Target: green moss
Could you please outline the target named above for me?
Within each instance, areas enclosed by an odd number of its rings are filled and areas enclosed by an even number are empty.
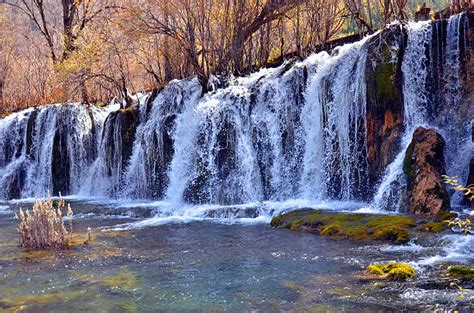
[[[388,273],[387,277],[392,280],[405,280],[414,277],[416,274],[414,268],[408,265],[404,264],[400,265],[402,266],[393,269]]]
[[[322,226],[320,232],[321,235],[336,237],[339,237],[345,234],[341,226],[336,224],[329,224],[331,225]]]
[[[403,243],[408,242],[410,237],[409,234],[408,229],[414,227],[416,224],[413,218],[405,216],[380,216],[372,219],[368,222],[368,226],[372,228],[373,235],[374,238],[380,240],[387,240],[394,241],[399,243]]]
[[[301,222],[302,220],[300,219],[296,219],[298,220],[293,221],[290,226],[290,229],[293,231],[299,231],[301,226]]]
[[[393,241],[399,243],[405,243],[409,241],[409,235],[407,230],[396,226],[389,226],[385,228],[383,228],[383,227],[375,229],[373,233],[373,235],[374,239],[381,240]]]
[[[45,305],[49,304],[62,303],[66,301],[70,301],[78,298],[84,295],[85,292],[82,290],[77,290],[75,291],[57,291],[49,293],[42,293],[27,295],[15,296],[7,297],[3,297],[2,301],[8,309],[14,312],[23,311],[31,306],[38,305]]]
[[[384,101],[396,99],[401,97],[399,88],[395,85],[396,67],[396,63],[388,62],[384,62],[376,67],[375,72],[375,81],[376,99],[379,101]]]
[[[435,215],[435,221],[440,222],[448,221],[454,219],[458,217],[458,214],[454,212],[451,212],[446,210],[442,210]]]
[[[391,280],[405,280],[414,277],[416,273],[413,267],[405,263],[399,263],[391,262],[387,264],[376,263],[371,265],[367,267],[366,272],[369,274],[385,277]]]
[[[410,144],[407,149],[406,152],[403,164],[403,170],[406,175],[407,175],[408,179],[411,182],[413,180],[416,168],[416,159],[413,158],[413,148],[414,150],[413,144]]]
[[[415,222],[412,217],[400,216],[372,215],[362,214],[356,214],[325,212],[320,210],[299,210],[275,217],[272,221],[272,226],[277,227],[284,227],[293,230],[299,230],[303,229],[316,232],[322,235],[339,238],[365,239],[388,240],[401,243],[409,241],[409,229],[415,226]]]
[[[117,274],[116,276],[106,279],[102,282],[107,286],[115,289],[128,290],[133,289],[139,285],[139,281],[135,275],[135,274],[125,269]]]
[[[474,268],[471,268],[463,266],[452,266],[448,267],[448,274],[453,277],[464,281],[470,281],[474,280]]]
[[[428,222],[430,223],[426,223],[420,226],[418,229],[425,232],[430,232],[435,233],[442,232],[447,229],[447,223],[441,222]]]
[[[278,215],[280,216],[273,217],[271,221],[271,226],[273,227],[277,227],[281,225],[282,225],[282,223],[284,219],[285,215]]]

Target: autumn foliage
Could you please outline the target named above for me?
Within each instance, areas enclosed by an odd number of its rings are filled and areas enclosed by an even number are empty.
[[[425,3],[436,10],[448,5],[448,1],[387,0],[128,0],[0,0],[0,113],[38,104],[77,101],[88,103],[106,102],[113,98],[121,100],[125,106],[134,102],[130,95],[135,92],[156,89],[173,79],[197,76],[205,89],[210,88],[208,81],[211,75],[241,75],[257,67],[261,67],[290,56],[303,58],[317,47],[324,46],[333,39],[350,34],[372,32],[393,20],[411,18],[418,5]]]

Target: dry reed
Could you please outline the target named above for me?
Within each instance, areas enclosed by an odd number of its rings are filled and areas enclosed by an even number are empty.
[[[67,248],[68,240],[72,238],[72,221],[69,222],[69,230],[65,227],[63,216],[63,212],[66,206],[65,200],[60,198],[55,209],[53,202],[49,194],[47,200],[36,200],[33,206],[32,210],[24,210],[20,207],[20,212],[15,216],[20,222],[18,229],[20,236],[20,246],[24,248],[40,249],[57,248]],[[73,214],[72,209],[68,203],[66,215],[70,218]]]

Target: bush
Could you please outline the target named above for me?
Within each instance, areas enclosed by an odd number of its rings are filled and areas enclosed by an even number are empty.
[[[63,248],[67,247],[68,239],[67,237],[71,238],[72,234],[72,223],[70,221],[69,230],[66,229],[62,215],[66,205],[63,199],[59,199],[56,209],[50,196],[45,200],[36,200],[33,206],[32,210],[24,210],[21,207],[19,214],[14,216],[21,221],[18,230],[20,237],[20,246],[24,248],[40,249],[55,248]],[[73,213],[68,203],[66,215],[70,218]]]

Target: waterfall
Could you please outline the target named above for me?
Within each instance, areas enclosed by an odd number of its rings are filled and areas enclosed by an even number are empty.
[[[138,127],[128,168],[125,174],[124,190],[127,197],[132,198],[162,198],[168,186],[168,174],[171,160],[175,155],[186,154],[189,150],[180,151],[173,138],[173,133],[176,127],[176,119],[184,118],[183,123],[191,130],[196,119],[191,116],[183,116],[182,113],[190,110],[201,94],[201,89],[196,79],[189,81],[173,81],[161,92],[153,102],[149,117]],[[184,133],[176,137],[183,138],[190,138]],[[181,161],[179,166],[186,166]]]
[[[392,163],[388,166],[371,204],[374,209],[379,210],[383,210],[396,211],[400,209],[402,199],[401,194],[406,185],[405,175],[403,171],[403,163],[407,147],[410,143],[412,134],[416,127],[425,125],[428,116],[429,98],[427,87],[428,72],[427,67],[432,33],[432,23],[429,21],[415,23],[410,21],[406,27],[407,35],[407,44],[402,62],[403,84],[404,120],[404,134],[402,135],[401,148]]]
[[[262,69],[245,77],[231,78],[225,82],[225,87],[203,94],[197,79],[174,80],[148,100],[126,109],[111,105],[105,108],[87,107],[79,104],[53,105],[17,112],[0,120],[0,199],[44,196],[47,192],[108,198],[161,200],[177,211],[184,205],[242,205],[269,201],[273,203],[301,199],[316,202],[346,201],[371,202],[375,209],[396,210],[405,182],[402,166],[406,148],[416,127],[423,125],[437,128],[446,138],[447,147],[448,174],[463,175],[473,146],[467,138],[471,120],[462,103],[463,63],[462,55],[467,46],[468,19],[462,13],[445,21],[395,24],[358,42],[350,43],[327,52],[313,54],[303,61],[287,62],[275,68]],[[384,103],[375,87],[389,90],[399,88],[400,133],[394,133],[397,138],[382,162],[373,153],[381,153],[384,137],[374,133],[381,132],[375,119],[397,120],[393,115],[383,116],[387,106],[397,105],[396,100]],[[389,67],[382,67],[382,75],[402,74],[400,85],[377,86],[380,61]],[[464,149],[462,162],[453,152],[457,146]]]
[[[35,110],[31,109],[12,114],[0,122],[0,134],[3,139],[0,145],[0,196],[5,199],[12,198],[39,197],[45,196],[48,192],[53,193],[74,194],[78,193],[90,165],[95,160],[97,151],[96,142],[96,136],[100,133],[107,111],[103,109],[74,104],[46,106]]]
[[[388,167],[375,195],[372,206],[378,209],[391,209],[400,210],[401,192],[407,183],[402,169],[404,157],[414,131],[418,126],[433,127],[442,134],[446,142],[446,162],[447,174],[460,177],[462,181],[466,181],[468,165],[474,152],[471,138],[472,109],[468,104],[467,112],[460,107],[462,92],[461,47],[466,48],[465,34],[469,26],[466,14],[462,13],[449,18],[445,30],[441,21],[436,24],[430,21],[417,23],[411,22],[407,24],[407,44],[402,65],[404,82],[403,86],[404,100],[404,123],[405,131],[402,139],[400,152]],[[447,32],[444,37],[447,43],[433,41],[433,29]],[[428,85],[437,85],[439,80],[439,90],[434,90]],[[442,94],[437,98],[429,94],[437,92]],[[456,204],[460,202],[460,197],[456,197],[452,202]],[[441,62],[436,59],[436,53],[440,54]]]
[[[303,163],[303,175],[300,187],[304,198],[316,197],[322,199],[330,197],[346,200],[357,198],[357,192],[367,187],[366,133],[366,84],[365,76],[367,53],[365,44],[369,37],[362,41],[352,45],[346,45],[337,50],[334,57],[322,52],[319,67],[310,78],[305,95],[305,106],[302,113],[305,137],[305,149]]]

